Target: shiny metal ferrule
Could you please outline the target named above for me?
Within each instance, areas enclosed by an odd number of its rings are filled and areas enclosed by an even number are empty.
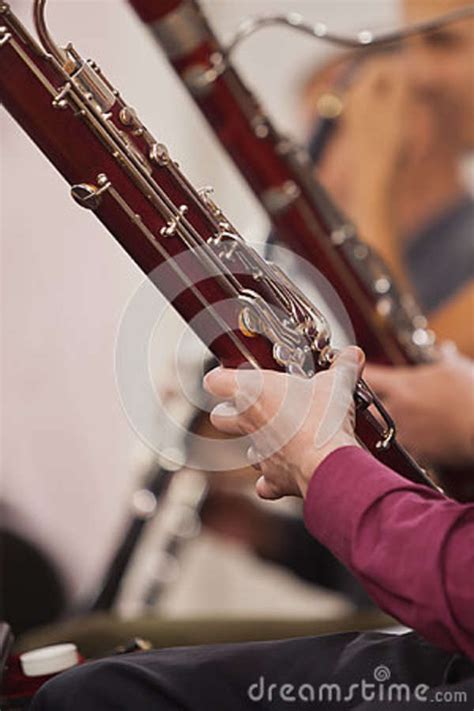
[[[193,5],[188,2],[182,2],[175,10],[148,25],[151,32],[159,41],[167,55],[172,60],[178,59],[190,54],[201,46],[208,38],[208,32],[203,18]]]

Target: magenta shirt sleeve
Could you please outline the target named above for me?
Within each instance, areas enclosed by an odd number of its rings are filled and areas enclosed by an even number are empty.
[[[474,659],[474,505],[459,504],[426,487],[413,484],[381,464],[365,451],[355,446],[340,448],[327,457],[317,469],[310,483],[305,503],[305,522],[310,533],[322,542],[353,572],[380,607],[439,647],[459,651]]]

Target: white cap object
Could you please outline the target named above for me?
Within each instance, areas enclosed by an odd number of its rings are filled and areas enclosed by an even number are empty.
[[[24,674],[28,677],[42,676],[56,674],[72,667],[79,663],[79,656],[77,648],[73,643],[66,643],[40,648],[20,655],[20,663]]]

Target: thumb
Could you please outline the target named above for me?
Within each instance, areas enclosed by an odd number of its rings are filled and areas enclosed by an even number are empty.
[[[328,372],[328,381],[330,385],[330,391],[326,393],[323,413],[318,416],[319,424],[316,430],[314,442],[317,449],[324,447],[327,443],[335,437],[336,433],[344,428],[348,417],[353,410],[354,404],[354,392],[365,362],[365,355],[359,348],[349,347],[340,352]],[[318,398],[314,398],[318,408],[319,407]]]
[[[355,389],[358,381],[362,374],[365,364],[365,354],[361,349],[355,346],[349,346],[341,351],[336,358],[330,368],[331,371],[343,378],[345,386],[353,392]]]

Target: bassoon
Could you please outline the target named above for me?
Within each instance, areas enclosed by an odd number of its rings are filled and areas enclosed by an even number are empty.
[[[197,0],[128,0],[159,44],[214,132],[265,210],[278,238],[320,271],[336,289],[350,318],[358,342],[370,360],[389,365],[414,365],[432,362],[437,358],[435,338],[412,295],[397,288],[396,282],[378,255],[358,236],[356,228],[347,218],[315,177],[313,163],[308,152],[280,133],[242,79],[231,60],[231,54],[239,41],[261,27],[273,24],[286,24],[351,50],[371,47],[386,51],[412,35],[430,32],[446,24],[474,15],[474,5],[444,14],[436,19],[377,37],[370,32],[361,32],[355,40],[332,34],[320,23],[311,28],[299,15],[258,17],[243,25],[233,42],[224,47],[216,35]],[[441,484],[460,500],[474,500],[474,479],[470,467],[450,467],[436,472]]]
[[[36,26],[41,44],[33,38],[5,2],[0,2],[0,97],[5,107],[71,186],[71,196],[79,205],[93,212],[223,365],[275,369],[309,377],[328,367],[334,358],[327,321],[283,273],[248,246],[207,193],[199,193],[184,176],[164,145],[156,140],[94,62],[83,60],[71,43],[64,48],[57,47],[50,35],[44,18],[45,0],[35,0]],[[378,459],[406,478],[433,486],[425,473],[396,440],[394,423],[362,379],[356,387],[356,434],[363,445]]]
[[[393,365],[415,364],[431,360],[434,356],[434,337],[413,297],[407,293],[401,294],[387,268],[372,250],[359,238],[355,227],[335,204],[329,194],[315,178],[312,163],[307,152],[285,136],[281,135],[251,91],[246,86],[196,0],[128,0],[154,36],[223,146],[234,162],[266,212],[278,238],[319,270],[337,291],[350,318],[358,342],[370,360]]]

